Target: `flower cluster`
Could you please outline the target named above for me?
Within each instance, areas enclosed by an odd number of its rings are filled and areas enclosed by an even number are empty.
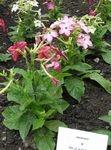
[[[43,33],[43,40],[48,41],[46,42],[51,43],[54,39],[55,38],[56,38],[62,35],[63,36],[67,37],[67,38],[72,35],[70,34],[77,29],[80,29],[80,34],[78,37],[77,42],[81,46],[85,49],[89,47],[87,46],[92,46],[92,42],[91,42],[89,33],[92,32],[92,29],[84,24],[82,21],[78,21],[75,19],[71,17],[65,16],[63,16],[65,17],[57,21],[50,25],[50,28],[45,29]],[[86,34],[82,33],[81,35],[81,32],[86,32],[84,33]]]
[[[52,68],[57,71],[60,72],[61,72],[61,66],[59,62],[60,58],[63,57],[64,59],[68,59],[67,58],[63,51],[59,51],[57,47],[51,46],[46,46],[44,47],[40,49],[39,48],[38,54],[38,58],[42,59],[43,57],[45,60],[45,66],[48,70],[48,68]]]

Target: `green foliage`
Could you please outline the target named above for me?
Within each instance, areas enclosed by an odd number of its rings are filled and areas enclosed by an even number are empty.
[[[111,93],[111,82],[103,77],[102,75],[96,72],[91,72],[93,73],[87,74],[83,77],[86,78],[90,78],[90,79],[95,81],[99,83],[108,93]]]
[[[111,50],[106,50],[106,52],[102,53],[102,56],[104,60],[106,63],[111,64]]]
[[[100,0],[97,6],[96,11],[98,13],[99,13],[103,21],[107,27],[107,30],[111,32],[111,1],[109,0]]]
[[[55,144],[53,137],[54,137],[54,133],[51,131],[50,131],[46,128],[41,128],[43,129],[38,130],[35,137],[35,141],[38,149],[41,150],[47,150],[45,149],[50,150],[54,150]]]
[[[4,2],[4,0],[0,0],[0,4],[3,4]]]
[[[31,71],[26,71],[18,68],[14,68],[16,69],[13,69],[13,74],[19,74],[22,78],[21,82],[18,82],[18,80],[14,80],[7,92],[7,96],[8,100],[13,102],[16,104],[15,105],[7,107],[3,113],[4,119],[3,124],[10,129],[12,129],[19,130],[20,136],[21,136],[23,140],[27,137],[28,133],[32,130],[35,136],[35,140],[37,144],[38,149],[41,150],[48,149],[53,150],[55,145],[53,139],[54,135],[51,131],[57,132],[59,126],[66,126],[65,124],[60,121],[54,120],[53,121],[53,116],[58,112],[63,113],[64,110],[68,107],[68,103],[63,100],[61,96],[62,92],[61,86],[55,88],[52,84],[50,80],[41,76],[38,71],[33,72]],[[41,144],[43,140],[44,144]],[[44,132],[41,134],[39,133]]]
[[[46,121],[45,126],[50,130],[54,132],[57,132],[59,127],[67,127],[64,123],[58,120],[49,120],[51,121]]]
[[[61,6],[63,2],[63,0],[52,0],[52,1],[54,4],[54,9],[51,10],[47,12],[46,17],[47,18],[51,21],[57,20],[57,19],[62,17],[63,15],[61,12]]]
[[[80,79],[71,77],[71,78],[66,79],[65,82],[65,86],[69,94],[74,98],[80,102],[81,98],[82,95],[83,97],[85,89],[84,84],[84,82]]]
[[[109,139],[108,137],[108,145],[111,145],[111,131],[109,130],[95,130],[96,134],[97,133],[108,135]],[[99,117],[99,119],[108,123],[109,123],[110,126],[111,124],[111,111],[109,111],[108,115],[106,115]]]
[[[11,60],[10,54],[6,54],[0,53],[0,62],[8,62],[6,61]]]
[[[12,27],[11,26],[12,32],[9,33],[10,38],[12,42],[16,42],[23,41],[27,38],[31,38],[35,37],[36,31],[41,27],[41,23],[40,19],[41,19],[40,9],[38,9],[38,2],[37,2],[34,0],[30,1],[32,0],[27,1],[23,0],[19,0],[13,5],[12,10],[13,11],[17,11],[18,17],[17,15],[16,21],[15,19],[17,25]],[[13,10],[13,8],[15,4],[18,8],[17,10]],[[38,21],[40,23],[35,23]]]

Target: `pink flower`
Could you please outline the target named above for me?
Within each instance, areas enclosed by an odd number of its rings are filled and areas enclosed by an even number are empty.
[[[13,46],[12,44],[12,46],[8,48],[8,52],[13,55],[12,56],[12,57],[14,61],[17,61],[20,53],[22,54],[22,53],[27,45],[27,43],[25,42],[16,42],[16,44],[15,42]]]
[[[77,40],[77,44],[81,46],[85,49],[89,48],[87,47],[89,46],[93,46],[93,45],[90,39],[90,35],[86,34],[84,34],[80,33],[78,39]]]
[[[64,35],[69,36],[71,32],[74,28],[73,27],[66,24],[60,24],[60,28],[59,33],[62,34],[66,34]]]
[[[46,46],[44,47],[40,49],[39,48],[38,54],[38,58],[45,58],[47,62],[47,64],[45,64],[45,66],[48,70],[50,68],[55,70],[59,72],[61,72],[61,65],[59,63],[60,58],[62,57],[66,59],[67,59],[67,58],[64,53],[59,51],[56,47],[52,46]]]
[[[3,19],[0,19],[0,25],[5,33],[6,29],[5,23]]]
[[[49,10],[53,10],[55,7],[54,3],[52,2],[47,2],[47,9]]]
[[[69,16],[64,16],[64,19],[61,20],[59,26],[60,28],[59,33],[62,34],[66,34],[64,35],[69,36],[72,30],[73,32],[74,28],[73,26],[74,22],[73,19],[68,17]]]
[[[41,59],[43,58],[48,59],[50,58],[50,54],[51,48],[50,46],[46,46],[44,47],[40,49],[39,48],[38,58],[42,58]]]
[[[91,15],[89,16],[95,16],[96,14],[94,10],[92,9],[91,9],[89,14]]]
[[[43,40],[47,40],[48,43],[50,43],[54,40],[52,39],[55,38],[59,35],[58,34],[56,31],[52,30],[47,32],[46,32],[44,36],[43,35]]]
[[[69,36],[72,30],[73,32],[74,28],[74,23],[75,23],[73,18],[66,16],[64,16],[64,18],[55,22],[52,24],[51,24],[50,28],[55,29],[55,28],[59,29],[59,34],[66,34],[64,35]]]
[[[50,64],[46,64],[45,66],[47,69],[52,68],[55,70],[58,70],[56,71],[61,72],[61,66],[58,61],[57,59],[56,61],[54,61]]]
[[[37,32],[35,36],[35,42],[38,46],[39,45],[41,41],[40,34],[41,36],[41,32]]]
[[[86,32],[87,33],[91,32],[90,31],[90,28],[85,25],[82,21],[79,21],[78,24],[82,30]]]
[[[52,24],[51,24],[50,28],[53,29],[58,28],[60,23],[60,21],[56,21]]]
[[[59,84],[59,80],[58,80],[54,77],[52,77],[51,80],[52,80],[54,85],[57,86]]]

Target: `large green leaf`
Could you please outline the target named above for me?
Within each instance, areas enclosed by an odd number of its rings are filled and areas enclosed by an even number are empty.
[[[80,62],[77,63],[69,66],[64,67],[63,70],[64,71],[71,70],[69,69],[78,71],[82,72],[86,72],[88,70],[92,68],[89,64]]]
[[[38,130],[37,129],[37,134],[35,136],[35,142],[37,146],[38,150],[54,150],[55,144],[53,137],[54,137],[54,133],[45,128],[43,128]]]
[[[66,101],[62,99],[57,99],[59,100],[52,102],[54,103],[50,105],[53,109],[57,110],[59,113],[63,114],[63,111],[66,110],[69,105]]]
[[[74,98],[79,101],[81,100],[81,96],[85,95],[84,94],[85,89],[84,86],[84,82],[81,80],[76,78],[70,77],[72,78],[67,78],[65,81],[65,86],[69,94]]]
[[[40,119],[36,119],[33,123],[33,130],[40,128],[44,125],[45,121],[43,118],[38,118]]]
[[[106,63],[111,64],[111,51],[110,50],[108,51],[107,49],[106,53],[103,53],[101,54],[103,58]]]
[[[45,125],[48,129],[52,131],[57,132],[59,127],[67,127],[67,125],[61,121],[57,120],[49,120],[51,121],[47,121],[46,120]]]
[[[9,106],[11,107],[7,107],[2,114],[3,114],[4,118],[5,118],[3,122],[3,123],[7,128],[12,129],[18,130],[19,126],[19,120],[22,115],[24,112],[23,112],[19,110],[19,106]]]
[[[33,96],[27,95],[30,93],[24,92],[24,88],[21,87],[21,86],[13,84],[11,88],[10,89],[10,90],[7,95],[7,97],[8,101],[12,101],[16,103],[21,105],[20,109],[23,110],[33,102]]]
[[[36,118],[33,114],[29,113],[24,113],[26,114],[23,114],[19,120],[19,132],[22,139],[24,140],[28,134],[31,127],[31,126]]]
[[[111,131],[107,130],[95,130],[94,132],[101,134],[108,135],[109,139],[108,137],[108,145],[111,145]]]
[[[103,76],[96,72],[94,72],[88,75],[86,75],[86,78],[88,78],[88,77],[93,80],[97,82],[109,93],[111,93],[111,82],[103,77]]]

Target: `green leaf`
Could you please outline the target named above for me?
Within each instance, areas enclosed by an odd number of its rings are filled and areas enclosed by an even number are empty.
[[[78,62],[78,63],[68,66],[64,67],[63,71],[65,71],[69,70],[69,69],[78,71],[82,72],[86,72],[88,70],[92,68],[91,66],[86,63]]]
[[[2,114],[3,114],[4,118],[5,118],[3,122],[3,123],[7,128],[12,129],[18,130],[19,126],[19,120],[22,115],[24,112],[23,112],[19,110],[19,106],[9,106],[11,107],[7,107]]]
[[[38,119],[36,119],[33,123],[33,129],[31,130],[34,130],[40,128],[44,125],[45,120],[42,118]]]
[[[81,98],[81,96],[83,96],[85,90],[84,86],[84,82],[82,80],[75,78],[72,77],[65,80],[65,86],[70,95],[74,98],[80,102]]]
[[[38,130],[37,129],[37,134],[35,136],[35,142],[37,146],[38,150],[54,150],[55,144],[53,137],[54,137],[54,133],[45,128],[43,128]]]
[[[107,49],[106,53],[103,53],[101,54],[103,58],[106,63],[111,64],[111,51],[110,50],[108,51]]]
[[[94,132],[101,134],[108,135],[109,139],[108,137],[108,145],[111,145],[111,131],[107,130],[95,130]]]
[[[60,113],[63,114],[63,111],[67,109],[69,105],[65,100],[61,99],[60,99],[55,102],[52,103],[54,104],[49,105]]]
[[[26,73],[27,72],[23,69],[19,68],[14,68],[14,73],[20,74],[20,75],[24,76]]]
[[[111,115],[106,115],[99,117],[99,119],[109,123],[111,126]]]
[[[23,87],[22,87],[18,85],[13,84],[10,88],[10,90],[7,95],[8,102],[9,101],[11,101],[16,102],[16,103],[21,105],[20,109],[23,110],[33,102],[33,96],[28,95],[29,93],[24,92],[24,91]]]
[[[19,120],[19,132],[22,139],[24,140],[28,134],[31,127],[31,126],[36,118],[33,114],[29,113],[24,113],[26,114],[23,114]]]
[[[93,80],[97,82],[109,93],[111,93],[111,82],[103,77],[103,76],[95,72],[92,73],[86,76],[86,79],[88,77]]]
[[[12,59],[11,58],[10,56],[12,55],[8,54],[4,54],[0,53],[0,60],[1,62],[5,62]]]
[[[49,120],[51,121],[47,121],[46,120],[45,125],[48,129],[52,131],[57,132],[59,127],[67,127],[67,125],[61,121],[57,120]]]
[[[111,33],[111,21],[107,20],[108,29]]]

